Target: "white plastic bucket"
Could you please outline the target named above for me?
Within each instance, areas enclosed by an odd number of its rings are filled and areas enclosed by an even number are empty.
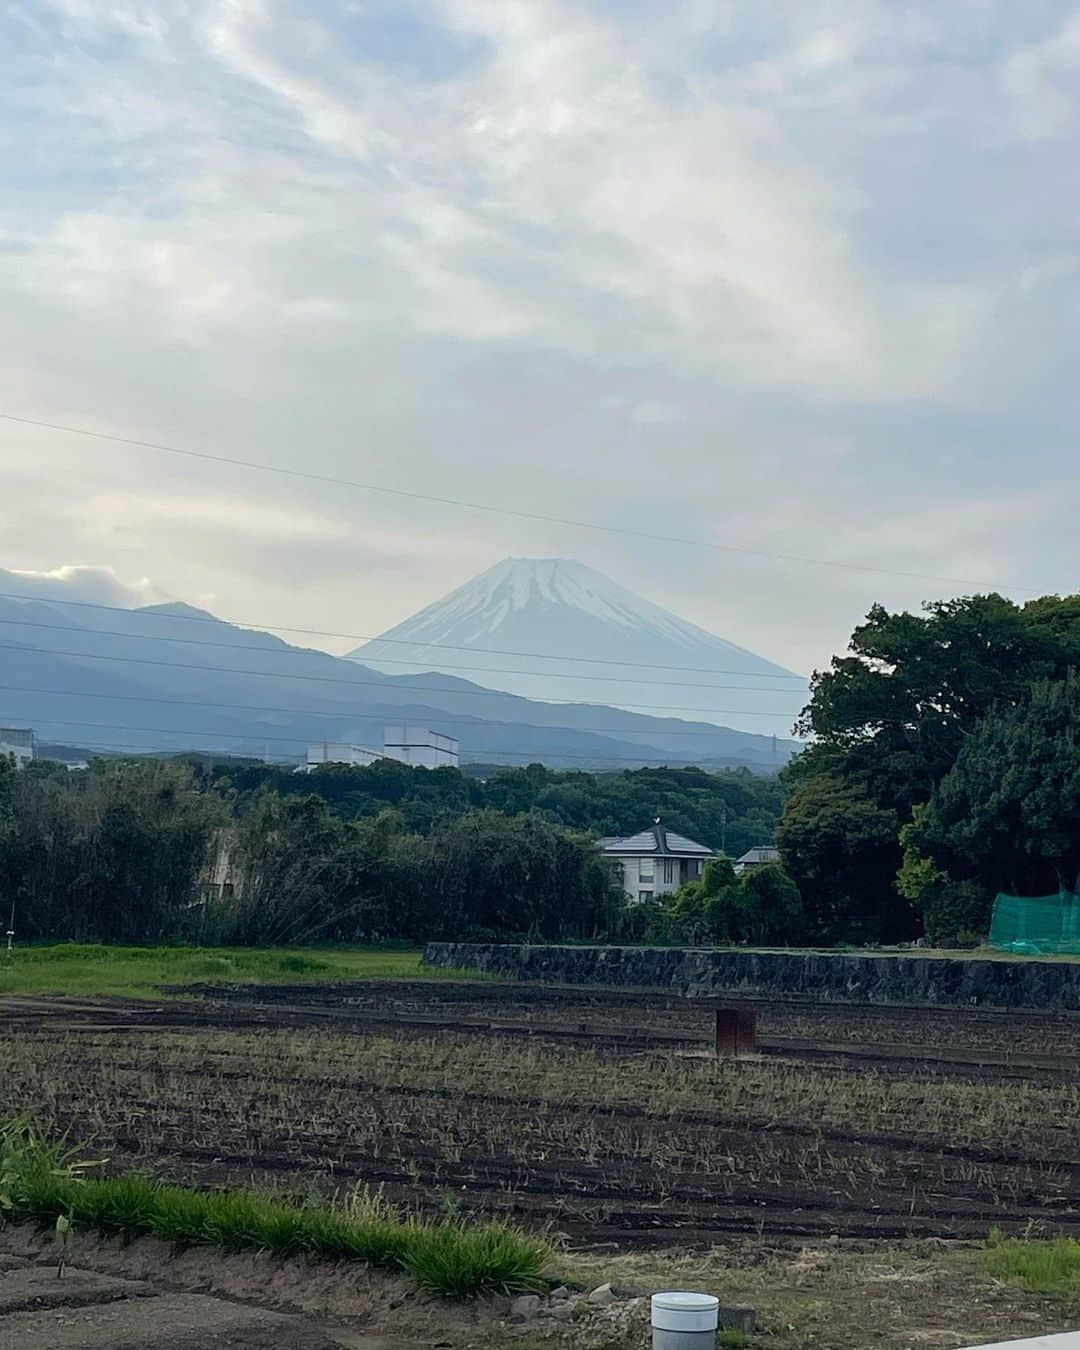
[[[719,1299],[713,1295],[689,1292],[668,1291],[653,1295],[651,1301],[651,1316],[654,1350],[709,1350],[714,1347],[718,1319]]]

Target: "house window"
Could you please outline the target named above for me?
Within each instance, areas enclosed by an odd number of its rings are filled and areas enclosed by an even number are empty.
[[[654,892],[651,890],[639,890],[639,902],[645,903],[653,900]]]
[[[665,859],[663,863],[663,879],[665,884],[672,884],[674,879],[674,868],[675,864],[672,859]]]
[[[642,858],[639,862],[639,879],[642,881],[652,882],[655,877],[655,867],[654,860],[650,858]]]

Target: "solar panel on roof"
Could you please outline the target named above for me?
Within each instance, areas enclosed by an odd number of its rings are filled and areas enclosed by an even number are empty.
[[[668,830],[666,834],[669,847],[675,851],[699,853],[709,853],[713,852],[708,847]]]

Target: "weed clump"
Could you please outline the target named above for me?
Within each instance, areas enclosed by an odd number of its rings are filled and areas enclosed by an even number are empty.
[[[0,1126],[0,1212],[6,1220],[56,1221],[60,1216],[107,1233],[148,1234],[182,1245],[212,1245],[225,1251],[264,1250],[282,1258],[300,1256],[323,1261],[360,1261],[375,1266],[406,1270],[424,1290],[450,1298],[528,1291],[543,1288],[542,1272],[551,1255],[545,1242],[506,1224],[402,1217],[381,1201],[354,1195],[342,1206],[289,1204],[247,1190],[203,1191],[163,1184],[141,1176],[84,1177],[87,1165],[63,1145],[50,1141],[23,1119]]]
[[[986,1268],[993,1277],[1019,1284],[1034,1292],[1057,1294],[1080,1294],[1080,1241],[1065,1237],[1052,1240],[1030,1240],[1018,1238],[1006,1238],[999,1229],[991,1230],[985,1257]]]

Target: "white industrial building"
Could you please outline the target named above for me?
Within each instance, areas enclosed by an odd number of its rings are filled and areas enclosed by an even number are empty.
[[[353,766],[367,766],[381,759],[391,759],[416,767],[432,768],[446,766],[457,767],[459,763],[459,744],[457,739],[429,729],[405,724],[385,728],[383,750],[338,742],[319,742],[308,746],[306,770],[310,771],[322,764],[343,764]]]
[[[386,727],[384,735],[384,754],[413,766],[430,768],[446,766],[457,767],[459,763],[459,743],[457,739],[429,729],[408,725]]]
[[[24,769],[35,757],[35,735],[32,729],[0,727],[0,757],[13,756],[18,769]]]

